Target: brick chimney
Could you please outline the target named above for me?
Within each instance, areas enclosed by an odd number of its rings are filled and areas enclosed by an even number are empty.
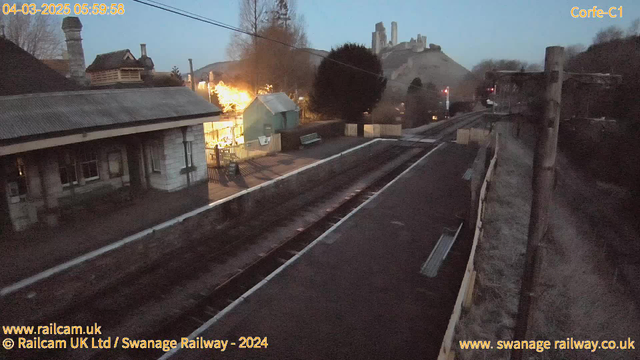
[[[81,35],[82,25],[80,19],[77,17],[64,17],[62,24],[62,29],[65,34],[69,63],[70,75],[71,79],[82,85],[86,86],[89,82],[86,76],[86,68]]]
[[[141,50],[141,57],[145,57],[147,56],[146,45],[147,44],[140,44]]]

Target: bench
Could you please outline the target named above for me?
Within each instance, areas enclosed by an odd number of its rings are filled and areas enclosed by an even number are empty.
[[[302,145],[308,145],[322,140],[320,136],[316,133],[313,133],[301,136],[300,137],[300,141]]]

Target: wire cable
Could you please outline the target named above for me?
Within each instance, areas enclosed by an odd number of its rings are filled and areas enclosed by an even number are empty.
[[[409,84],[395,80],[388,79],[382,75],[358,67],[353,65],[336,60],[320,54],[315,53],[306,49],[298,47],[276,39],[272,39],[259,34],[250,32],[234,26],[197,14],[175,7],[153,0],[132,0],[135,2],[168,12],[212,25],[261,39],[277,43],[281,45],[325,59],[350,68],[359,71],[372,75],[380,79],[386,79],[387,83],[391,82],[409,87],[413,87],[425,91],[429,91],[440,94],[440,91],[428,89]]]

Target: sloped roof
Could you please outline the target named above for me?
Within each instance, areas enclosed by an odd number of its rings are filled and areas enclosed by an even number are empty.
[[[70,74],[69,60],[67,59],[43,59],[42,62],[46,65],[60,74],[66,77]]]
[[[129,49],[121,50],[97,55],[95,59],[92,64],[87,67],[86,72],[92,72],[110,70],[122,68],[144,68],[143,64],[139,60],[135,60],[135,56],[131,53]],[[130,53],[134,60],[124,58]]]
[[[258,95],[252,103],[258,101],[262,103],[271,113],[275,115],[275,114],[288,111],[293,111],[297,110],[297,106],[285,93],[279,92],[281,93],[274,93],[270,94]]]
[[[0,96],[60,91],[69,91],[81,89],[79,85],[63,76],[28,53],[6,38],[0,37],[0,54],[2,54],[0,64]]]
[[[128,127],[152,123],[158,123],[184,119],[220,115],[221,110],[200,97],[185,87],[165,87],[163,88],[107,90],[80,91],[10,96],[0,97],[0,143],[13,143],[32,138],[46,138],[106,129]]]

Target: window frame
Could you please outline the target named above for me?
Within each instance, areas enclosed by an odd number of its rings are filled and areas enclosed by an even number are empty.
[[[156,142],[152,142],[149,146],[149,155],[151,172],[154,173],[162,173],[162,168],[161,166],[162,162],[160,154],[160,149],[161,151],[159,144]],[[154,156],[156,157],[154,160]]]
[[[112,150],[114,151],[109,151],[107,154],[107,159],[109,174],[110,178],[115,178],[122,177],[124,174],[123,164],[122,151],[120,150]],[[112,168],[112,164],[111,157],[113,155],[117,155],[118,165],[119,169],[118,167],[119,172],[114,172]]]
[[[187,141],[185,142],[186,146],[183,145],[183,148],[186,153],[185,160],[185,168],[189,168],[193,166],[193,154],[192,141]]]
[[[79,154],[79,163],[83,178],[86,181],[91,181],[100,179],[100,174],[99,157],[97,151],[86,151]],[[90,165],[92,162],[95,166],[95,171],[96,175],[93,176],[85,177],[85,170],[84,165]],[[90,155],[96,155],[88,160],[82,158]],[[91,174],[91,171],[88,172]]]
[[[71,186],[71,184],[76,185],[78,184],[78,177],[77,164],[75,158],[76,157],[73,157],[71,162],[72,163],[68,165],[63,162],[59,162],[59,174],[60,182],[63,188],[66,187]],[[63,169],[67,173],[69,166],[72,166],[74,171],[73,170],[75,177],[75,181],[68,182],[64,183],[62,180],[62,173]],[[69,174],[66,174],[67,180],[70,180]]]

